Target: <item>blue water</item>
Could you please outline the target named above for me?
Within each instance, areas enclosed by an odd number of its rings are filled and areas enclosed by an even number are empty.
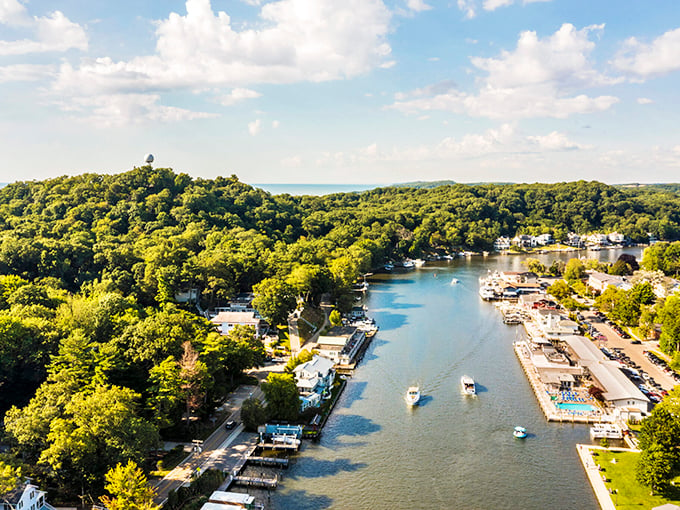
[[[284,184],[268,184],[252,184],[255,188],[260,188],[272,194],[288,194],[296,196],[303,195],[312,195],[319,196],[337,193],[356,192],[364,191],[384,186],[389,186],[389,184],[302,184],[298,183]]]
[[[595,407],[591,405],[587,404],[571,403],[556,403],[555,406],[560,409],[577,411],[586,412],[594,411]]]

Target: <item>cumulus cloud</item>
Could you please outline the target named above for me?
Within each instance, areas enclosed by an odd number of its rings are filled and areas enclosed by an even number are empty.
[[[62,110],[76,114],[81,114],[83,121],[97,127],[123,126],[133,124],[143,124],[149,122],[158,122],[163,123],[216,117],[215,114],[204,112],[196,112],[181,108],[162,105],[158,94],[111,94],[90,97],[85,96],[61,103]]]
[[[251,136],[255,136],[260,132],[261,128],[261,122],[260,118],[248,123],[248,131]]]
[[[586,149],[593,148],[589,145],[582,145],[569,140],[565,134],[554,131],[547,135],[541,136],[528,136],[527,140],[532,143],[543,149],[555,151]]]
[[[441,110],[483,117],[507,119],[541,117],[565,118],[573,114],[606,110],[618,101],[617,97],[607,96],[590,97],[583,93],[576,93],[583,89],[617,83],[622,80],[608,77],[594,69],[588,58],[595,45],[588,37],[591,32],[601,30],[604,25],[590,26],[577,30],[572,24],[565,24],[553,34],[541,40],[534,31],[521,32],[514,51],[504,51],[496,58],[471,57],[472,66],[487,75],[479,80],[479,90],[477,94],[465,93],[451,85],[448,91],[440,91],[433,86],[395,95],[396,102],[390,107],[408,113],[415,113],[432,110]]]
[[[641,97],[637,99],[637,103],[643,105],[652,104],[654,101],[652,99],[644,97]]]
[[[332,165],[342,167],[377,162],[419,162],[437,160],[443,161],[485,157],[491,155],[536,154],[560,151],[571,151],[591,149],[590,145],[583,145],[572,141],[563,133],[553,132],[546,135],[526,136],[518,132],[514,124],[506,123],[496,128],[489,129],[481,133],[471,133],[458,138],[447,137],[435,143],[405,146],[382,147],[376,143],[348,152],[323,153],[316,161],[317,165],[322,166]]]
[[[644,43],[633,37],[627,40],[622,49],[613,61],[614,66],[626,73],[634,79],[643,80],[653,76],[661,75],[680,70],[680,33],[680,28],[664,33],[650,43]]]
[[[220,103],[225,106],[230,106],[237,103],[247,99],[252,99],[256,98],[261,97],[262,94],[252,90],[244,88],[234,88],[228,95],[222,96],[219,100]]]
[[[302,159],[300,156],[296,155],[294,156],[288,157],[281,160],[280,163],[283,167],[291,168],[295,168],[300,167],[302,163]]]
[[[60,11],[55,11],[44,17],[33,17],[29,16],[24,6],[16,0],[1,0],[0,5],[0,24],[19,29],[23,32],[28,32],[33,37],[14,40],[0,40],[0,56],[15,55],[23,55],[33,53],[56,52],[62,52],[72,49],[87,50],[88,46],[87,36],[83,28],[76,23],[72,22]]]
[[[277,129],[280,125],[280,121],[276,120],[273,120],[271,124],[273,129]]]
[[[24,64],[14,64],[16,65],[0,66],[0,83],[24,81],[36,81],[41,80],[49,76],[53,75],[55,71],[55,67],[50,65]]]
[[[426,4],[424,0],[407,0],[407,7],[411,10],[416,12],[420,12],[432,9],[431,5]]]
[[[318,82],[354,76],[379,66],[392,51],[386,40],[389,27],[390,13],[381,0],[348,0],[341,2],[330,0],[281,0],[264,4],[260,10],[261,28],[237,30],[226,12],[213,13],[210,0],[186,0],[186,15],[171,13],[167,19],[157,22],[156,54],[118,62],[108,58],[84,61],[78,69],[64,64],[57,89],[95,89],[103,91],[148,90],[202,87],[237,87],[257,83],[292,83],[302,81]]]
[[[457,3],[459,9],[464,13],[466,18],[470,19],[475,17],[481,4],[482,9],[486,11],[493,11],[501,7],[505,7],[518,3],[523,5],[541,2],[549,2],[553,0],[471,0],[458,0]]]

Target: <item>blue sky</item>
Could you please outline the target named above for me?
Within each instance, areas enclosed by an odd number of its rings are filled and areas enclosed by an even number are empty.
[[[235,174],[248,183],[390,183],[417,180],[548,182],[582,179],[610,182],[680,182],[680,6],[676,0],[587,0],[178,0],[150,1],[0,0],[0,183],[90,172],[117,173],[141,164],[145,153],[154,153],[157,165],[205,178]]]

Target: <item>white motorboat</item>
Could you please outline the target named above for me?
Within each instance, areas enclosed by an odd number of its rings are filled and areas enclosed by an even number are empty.
[[[412,386],[408,388],[406,396],[406,402],[410,405],[417,405],[420,399],[420,391],[418,386]]]
[[[527,437],[527,433],[525,428],[520,426],[516,426],[514,429],[513,433],[514,437],[522,439]]]
[[[476,395],[476,389],[474,380],[470,376],[464,375],[460,379],[461,384],[461,388],[464,394],[469,395]]]
[[[459,283],[459,280],[458,279],[454,277],[454,279],[453,277],[450,283],[451,285],[455,285]]]
[[[496,298],[496,293],[493,287],[487,286],[489,285],[485,285],[481,287],[480,286],[479,293],[481,298],[485,300],[491,300]]]
[[[384,265],[384,269],[388,271],[392,271],[394,268],[395,267],[394,264],[390,263],[388,263]]]
[[[416,265],[414,261],[409,259],[407,259],[402,262],[402,267],[405,269],[409,269],[407,270],[413,269],[417,266]]]

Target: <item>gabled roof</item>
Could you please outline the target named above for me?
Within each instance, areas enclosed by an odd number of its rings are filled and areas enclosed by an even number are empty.
[[[328,373],[333,368],[334,364],[332,361],[320,356],[315,355],[312,360],[301,364],[295,367],[294,371],[297,375],[304,371],[315,374],[318,373],[325,377]]]
[[[230,323],[237,323],[258,324],[260,321],[260,319],[256,318],[253,311],[234,312],[222,311],[212,318],[211,322],[215,324]]]
[[[0,496],[1,500],[8,503],[12,505],[16,505],[20,501],[22,496],[24,492],[30,485],[27,481],[19,484],[16,488],[11,491]]]

